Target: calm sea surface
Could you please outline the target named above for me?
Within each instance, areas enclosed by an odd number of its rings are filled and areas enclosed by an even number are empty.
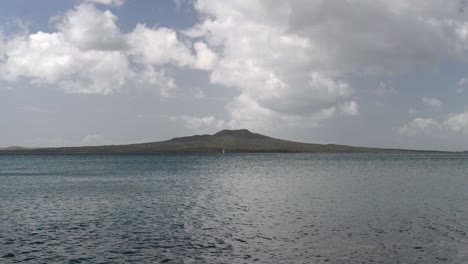
[[[0,156],[0,263],[298,263],[468,263],[468,155],[416,154],[409,155],[357,154],[323,155],[311,154],[227,154],[219,155],[93,156]]]

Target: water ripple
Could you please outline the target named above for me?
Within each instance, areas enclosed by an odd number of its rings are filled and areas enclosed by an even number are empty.
[[[0,262],[11,263],[306,263],[468,263],[468,175],[468,158],[463,155],[376,155],[250,154],[243,155],[85,156],[0,156]]]

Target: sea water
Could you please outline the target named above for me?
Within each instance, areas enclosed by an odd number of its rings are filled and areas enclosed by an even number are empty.
[[[215,155],[77,156],[0,156],[0,263],[468,263],[468,155],[455,154],[233,154]]]

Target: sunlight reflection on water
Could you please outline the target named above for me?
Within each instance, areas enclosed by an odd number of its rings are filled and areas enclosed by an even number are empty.
[[[172,263],[385,263],[467,263],[468,183],[468,158],[463,155],[372,155],[354,154],[332,155],[304,154],[228,154],[218,155],[95,156],[0,156],[0,261],[40,263],[62,262],[81,263],[163,262]]]

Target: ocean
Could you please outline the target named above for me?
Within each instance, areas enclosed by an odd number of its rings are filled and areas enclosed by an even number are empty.
[[[0,263],[425,263],[468,263],[468,155],[462,154],[231,154],[205,155],[65,156],[0,156]]]

